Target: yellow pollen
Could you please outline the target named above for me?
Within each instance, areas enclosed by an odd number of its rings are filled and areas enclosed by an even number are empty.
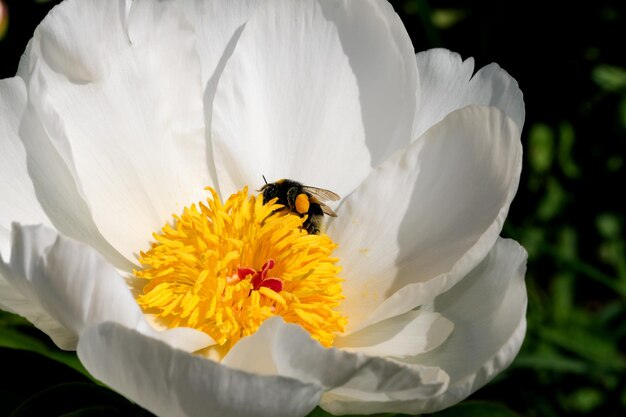
[[[173,225],[166,224],[160,233],[153,234],[155,241],[149,251],[140,253],[139,260],[144,269],[134,271],[135,276],[148,281],[136,300],[146,313],[153,313],[168,327],[192,327],[207,333],[220,345],[229,349],[243,337],[253,334],[266,319],[275,315],[282,316],[286,322],[299,324],[324,346],[332,346],[335,335],[343,331],[348,320],[335,310],[343,298],[338,259],[331,256],[336,245],[326,234],[310,235],[301,227],[305,218],[279,209],[283,207],[274,200],[264,205],[262,196],[248,196],[247,188],[233,195],[223,205],[213,188],[207,188],[213,197],[184,209],[182,214],[173,216]]]

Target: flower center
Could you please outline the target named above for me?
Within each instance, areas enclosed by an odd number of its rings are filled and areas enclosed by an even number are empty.
[[[160,233],[154,233],[155,242],[149,251],[140,253],[139,260],[144,269],[134,271],[135,276],[148,281],[137,300],[146,313],[155,314],[167,327],[192,327],[207,333],[220,345],[230,349],[241,337],[252,335],[267,318],[279,314],[287,322],[299,324],[324,346],[331,346],[336,334],[343,331],[347,319],[335,310],[343,298],[337,258],[330,257],[337,245],[326,235],[308,234],[302,227],[305,218],[289,213],[273,200],[264,205],[262,196],[248,196],[247,188],[233,195],[223,205],[214,189],[208,188],[213,197],[184,209],[182,215],[173,215],[174,225],[165,224]]]

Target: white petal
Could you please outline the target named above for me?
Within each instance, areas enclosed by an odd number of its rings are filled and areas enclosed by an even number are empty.
[[[484,258],[497,238],[517,188],[521,168],[522,154],[518,127],[498,109],[470,106],[452,113],[418,140],[379,167],[339,208],[339,217],[329,223],[328,232],[340,245],[336,252],[343,268],[345,302],[340,306],[349,318],[349,331],[355,331],[369,324],[403,313],[431,300],[438,294],[452,286]]]
[[[25,318],[29,321],[36,327],[48,335],[57,346],[65,350],[71,350],[75,349],[77,342],[77,336],[53,318],[37,303],[22,294],[17,288],[10,284],[8,280],[3,276],[11,276],[12,272],[5,265],[0,255],[0,309],[19,315]]]
[[[234,368],[267,375],[280,375],[298,379],[304,382],[319,384],[328,389],[356,390],[373,394],[383,392],[394,396],[403,397],[408,394],[413,398],[424,398],[436,395],[447,387],[447,375],[436,367],[406,366],[384,358],[349,352],[333,348],[324,348],[299,326],[294,324],[287,324],[279,317],[274,317],[265,321],[256,333],[239,341],[228,353],[222,363]]]
[[[516,123],[521,131],[525,120],[525,108],[523,99],[523,95],[516,80],[512,77],[503,69],[495,63],[491,63],[478,71],[471,79],[466,96],[466,103],[493,106],[498,108],[502,111]]]
[[[104,239],[96,227],[90,210],[80,192],[73,171],[72,157],[67,142],[51,138],[41,122],[39,115],[46,112],[45,107],[38,107],[30,100],[20,128],[20,136],[26,152],[28,170],[39,202],[55,228],[64,234],[89,244],[105,255],[108,260],[120,268],[131,270],[132,264],[127,260]],[[60,124],[62,119],[56,118],[55,124]],[[48,131],[54,128],[50,125]]]
[[[371,169],[369,152],[365,143],[364,130],[359,102],[359,88],[346,54],[343,50],[337,26],[332,22],[338,11],[322,7],[318,2],[308,1],[277,0],[264,3],[248,21],[220,78],[213,107],[212,136],[216,166],[222,195],[226,196],[245,185],[255,188],[263,184],[261,174],[271,181],[287,177],[315,186],[330,189],[342,195],[352,191]]]
[[[50,225],[50,221],[41,208],[28,173],[26,153],[18,134],[21,118],[26,107],[26,93],[23,81],[19,78],[13,78],[0,80],[0,191],[1,197],[0,202],[0,253],[7,259],[10,255],[10,236],[8,232],[12,221],[17,221],[25,223],[41,223]]]
[[[434,313],[423,310],[410,311],[402,315],[381,321],[349,335],[337,338],[334,343],[335,347],[354,352],[361,352],[369,355],[387,357],[406,357],[429,351],[443,343],[453,330],[454,324],[439,313]]]
[[[202,83],[206,89],[205,94],[207,95],[205,105],[211,106],[219,78],[229,57],[232,53],[247,20],[261,2],[257,0],[242,0],[233,2],[232,0],[215,0],[208,2],[201,0],[183,1],[181,5],[187,18],[193,26],[197,37],[197,42],[196,46],[201,63]]]
[[[231,369],[215,362],[174,349],[167,345],[114,323],[105,323],[86,330],[81,336],[78,348],[79,358],[91,374],[114,389],[157,415],[170,416],[236,417],[241,416],[294,417],[305,416],[318,404],[322,388],[318,385],[305,383],[281,376],[263,376]]]
[[[41,59],[34,67],[30,93],[38,107],[46,110],[39,113],[45,129],[57,138],[56,142],[67,142],[73,153],[73,161],[82,192],[92,211],[94,220],[103,236],[129,260],[134,260],[134,254],[146,247],[151,235],[184,206],[205,198],[204,186],[211,185],[207,168],[200,68],[195,49],[195,37],[184,17],[171,3],[138,1],[133,3],[128,22],[130,40],[109,65],[106,77],[90,79],[78,84],[56,73]],[[81,43],[80,25],[67,28],[77,43]],[[79,7],[80,16],[90,21],[95,17]]]
[[[97,0],[68,0],[53,8],[38,27],[21,60],[18,75],[29,81],[36,63],[40,58],[55,72],[76,83],[88,82],[106,76],[112,63],[128,43],[123,0],[101,2]]]
[[[68,239],[45,227],[22,226],[14,224],[13,235],[13,245],[10,265],[2,264],[5,277],[9,283],[34,305],[38,305],[45,312],[74,335],[78,336],[87,325],[105,321],[114,321],[152,336],[161,338],[174,345],[192,351],[203,348],[212,343],[209,337],[203,333],[189,329],[177,329],[167,332],[157,332],[148,324],[122,276],[93,249],[81,243]],[[20,311],[16,311],[22,315],[27,316]]]
[[[47,101],[47,97],[38,97],[32,90],[47,86],[47,82],[41,75],[41,66],[70,81],[80,83],[92,78],[103,77],[108,70],[112,60],[116,59],[121,47],[128,44],[127,34],[123,28],[125,16],[118,8],[120,1],[102,2],[91,0],[80,1],[70,0],[56,6],[37,29],[33,38],[29,42],[18,69],[18,75],[25,80],[29,94],[29,100],[19,133],[26,151],[28,170],[41,205],[55,227],[66,235],[94,246],[118,267],[130,270],[132,264],[123,257],[102,237],[95,224],[90,210],[81,192],[69,143],[64,133],[64,120],[56,114]],[[103,48],[94,48],[95,43]]]
[[[526,327],[525,315],[527,300],[524,280],[526,253],[515,241],[500,239],[482,263],[456,286],[435,300],[435,310],[454,321],[455,327],[449,338],[436,349],[410,359],[410,363],[440,367],[450,374],[450,385],[443,394],[425,398],[409,398],[399,399],[388,396],[373,397],[363,392],[341,393],[344,395],[325,394],[321,404],[324,409],[334,414],[353,414],[387,412],[414,414],[431,413],[450,406],[462,400],[482,386],[509,365],[521,347]]]
[[[40,66],[44,65],[70,81],[79,83],[105,76],[112,61],[116,59],[120,51],[128,42],[126,28],[126,14],[120,10],[121,1],[102,2],[95,0],[68,0],[53,8],[36,30],[34,36],[29,42],[19,64],[18,75],[25,80],[30,93],[28,106],[19,132],[28,156],[28,169],[41,205],[56,228],[65,234],[94,246],[117,266],[130,270],[131,264],[118,253],[102,236],[94,223],[91,212],[80,191],[69,143],[62,133],[64,123],[43,100],[34,100],[30,83],[45,84],[45,80],[40,80]],[[40,119],[47,120],[45,127]]]
[[[460,401],[481,387],[509,365],[517,354],[524,338],[526,326],[527,295],[524,279],[526,268],[527,253],[515,240],[499,239],[487,258],[461,282],[435,300],[434,308],[455,323],[455,330],[444,344],[435,350],[413,358],[410,362],[440,366],[450,374],[451,380],[450,388],[438,402],[437,408],[443,408]]]
[[[415,115],[412,138],[417,139],[432,126],[440,121],[448,114],[453,111],[469,105],[493,106],[499,108],[518,125],[520,132],[523,125],[525,116],[523,97],[516,81],[505,71],[496,64],[491,64],[481,69],[472,77],[475,61],[471,58],[463,61],[459,55],[444,49],[434,49],[427,51],[421,52],[416,55],[420,89],[418,93],[418,103]]]
[[[10,255],[10,233],[9,229],[5,228],[6,227],[0,225],[0,258],[4,252],[5,257],[9,257]]]
[[[229,58],[232,54],[247,20],[261,2],[257,0],[214,0],[209,2],[202,0],[181,1],[181,6],[187,18],[191,23],[195,31],[197,39],[196,46],[200,61],[202,85],[204,89],[204,118],[206,126],[211,126],[213,114],[213,103],[219,79]],[[217,176],[210,136],[211,130],[206,128],[207,146],[207,161],[213,184],[217,185]]]
[[[419,91],[417,72],[413,46],[402,22],[389,3],[381,0],[349,0],[342,3],[331,0],[321,0],[322,11],[336,26],[343,50],[347,56],[359,88],[359,98],[366,143],[372,158],[372,166],[376,167],[390,156],[396,150],[405,146],[410,140],[416,105],[415,91]],[[350,170],[352,161],[342,164],[346,170]],[[340,141],[341,137],[335,135],[334,141]],[[336,94],[332,90],[328,94]]]

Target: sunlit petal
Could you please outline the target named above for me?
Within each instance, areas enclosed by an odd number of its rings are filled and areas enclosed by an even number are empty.
[[[455,328],[448,339],[435,350],[405,360],[409,363],[439,366],[450,375],[449,387],[441,394],[428,397],[395,398],[383,392],[374,397],[367,392],[332,392],[323,396],[322,407],[335,414],[365,414],[381,412],[416,413],[430,413],[457,403],[482,386],[509,365],[519,350],[525,334],[526,326],[525,314],[527,301],[524,280],[526,253],[515,241],[499,239],[492,250],[482,263],[455,287],[435,300],[434,309],[455,323]]]
[[[413,139],[417,139],[432,126],[440,121],[448,114],[456,110],[469,105],[495,106],[515,122],[520,130],[523,126],[525,117],[524,103],[522,94],[516,81],[505,71],[493,63],[481,69],[474,75],[474,62],[473,57],[463,61],[459,54],[443,49],[433,49],[416,54],[416,59],[419,75],[420,89],[418,93],[418,103],[413,126]]]
[[[321,386],[281,376],[270,375],[266,376],[241,371],[192,355],[115,323],[104,323],[87,329],[81,337],[78,347],[78,355],[85,367],[97,378],[116,390],[125,394],[147,409],[159,415],[169,416],[208,417],[235,417],[242,416],[293,417],[306,416],[318,403],[322,390]]]
[[[132,262],[138,248],[145,246],[150,235],[177,209],[189,201],[197,200],[203,194],[203,187],[210,184],[206,159],[200,67],[196,53],[194,33],[180,23],[186,19],[171,4],[139,1],[134,3],[128,18],[128,34],[119,34],[120,39],[127,39],[118,48],[115,58],[106,67],[82,73],[80,80],[69,79],[56,71],[45,58],[37,60],[31,78],[29,95],[34,103],[46,111],[38,114],[45,131],[58,136],[53,141],[65,143],[71,148],[75,176],[99,230],[108,242]],[[42,24],[53,34],[70,32],[71,39],[80,39],[81,26],[58,26],[60,20],[49,18]],[[91,7],[73,7],[71,3],[61,5],[89,21],[99,16],[90,14]],[[90,55],[69,55],[72,59],[89,66]],[[123,23],[110,30],[124,31]],[[115,15],[107,20],[119,20],[121,16]]]
[[[339,12],[325,9],[317,2],[289,1],[266,1],[248,21],[221,76],[213,105],[212,140],[221,193],[228,196],[245,185],[260,187],[263,183],[262,174],[271,181],[283,178],[292,178],[307,184],[329,189],[342,195],[351,191],[371,171],[371,158],[365,142],[365,134],[359,102],[359,87],[348,58],[342,47],[337,27],[331,19]],[[334,76],[328,77],[330,67]]]
[[[0,254],[6,258],[10,257],[10,230],[12,220],[27,223],[41,223],[49,225],[50,221],[39,204],[28,171],[26,153],[18,134],[21,118],[26,107],[26,93],[23,81],[17,77],[0,81],[0,124],[0,196]]]
[[[440,314],[418,309],[368,326],[361,330],[335,340],[335,346],[350,351],[360,352],[375,356],[394,357],[406,357],[429,351],[443,343],[453,330],[455,324]]]
[[[451,114],[403,151],[398,153],[373,173],[341,206],[341,215],[329,223],[328,232],[335,240],[346,243],[337,249],[344,268],[346,280],[343,288],[347,298],[342,307],[350,318],[349,329],[355,331],[367,325],[408,311],[450,288],[484,258],[497,238],[517,188],[521,167],[521,147],[517,125],[496,108],[467,107]]]
[[[410,391],[421,397],[435,396],[446,388],[448,376],[437,367],[404,366],[386,358],[367,355],[357,352],[350,352],[339,349],[326,349],[313,339],[300,327],[285,323],[277,317],[267,320],[255,334],[242,340],[228,353],[223,363],[234,368],[269,375],[278,374],[321,385],[328,389],[340,387],[350,390],[359,390],[371,393],[386,392],[399,395],[403,392]]]
[[[116,321],[128,327],[153,336],[162,338],[175,346],[194,351],[213,343],[206,334],[189,329],[172,329],[177,338],[169,336],[166,331],[161,335],[148,324],[122,276],[95,251],[87,245],[70,240],[43,226],[21,226],[14,223],[13,234],[13,245],[10,264],[0,263],[4,276],[13,287],[66,329],[76,337],[90,324],[105,321]],[[31,314],[29,305],[24,312],[16,309],[17,313],[27,317]],[[72,349],[76,346],[59,346],[68,349]],[[39,310],[35,306],[33,311]]]

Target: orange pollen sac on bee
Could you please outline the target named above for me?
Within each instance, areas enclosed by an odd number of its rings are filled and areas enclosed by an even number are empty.
[[[302,193],[296,197],[295,202],[296,211],[301,214],[305,214],[309,211],[310,205],[309,197],[306,194]]]
[[[153,233],[155,241],[149,250],[140,252],[139,261],[143,267],[132,272],[143,282],[143,291],[137,295],[137,301],[145,313],[154,315],[158,322],[168,327],[192,327],[207,333],[220,346],[228,350],[243,337],[253,334],[267,318],[278,315],[288,322],[300,325],[324,346],[331,347],[335,337],[344,330],[348,320],[338,310],[343,297],[338,259],[331,255],[337,245],[325,234],[308,234],[302,227],[305,218],[285,210],[274,200],[263,205],[263,196],[249,196],[246,188],[230,197],[225,203],[221,202],[215,190],[207,188],[212,193],[212,198],[185,208],[180,215],[173,215],[173,224],[166,224],[159,233]]]

